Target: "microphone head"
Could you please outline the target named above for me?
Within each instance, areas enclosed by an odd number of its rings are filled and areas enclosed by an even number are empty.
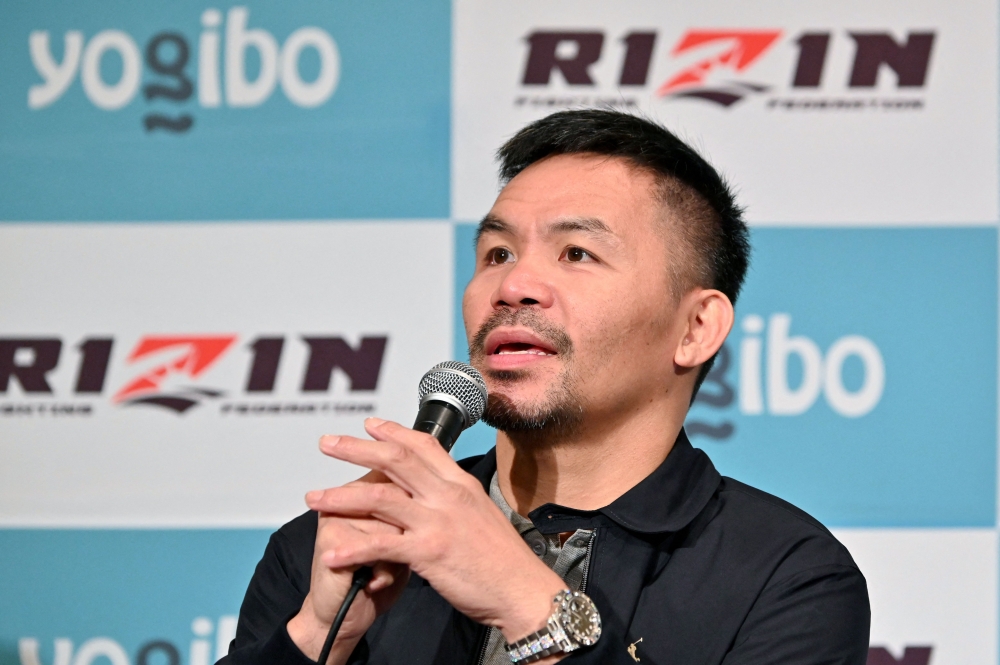
[[[482,375],[473,367],[465,363],[454,361],[446,361],[434,366],[424,375],[419,384],[419,401],[422,406],[426,401],[435,399],[446,402],[459,409],[465,419],[465,428],[471,427],[481,418],[486,406],[488,391]]]

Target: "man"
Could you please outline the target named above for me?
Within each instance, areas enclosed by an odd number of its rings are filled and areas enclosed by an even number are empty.
[[[275,532],[248,590],[229,657],[234,663],[314,663],[358,565],[375,563],[375,577],[356,599],[334,644],[328,663],[483,663],[572,661],[582,663],[865,663],[870,615],[865,580],[846,550],[815,520],[787,503],[718,474],[705,454],[691,446],[682,429],[688,406],[733,324],[733,307],[748,264],[747,231],[729,189],[710,165],[668,131],[644,119],[610,111],[584,110],[557,113],[524,128],[499,151],[504,188],[480,225],[476,246],[477,266],[462,303],[472,364],[484,374],[490,393],[485,420],[498,429],[496,448],[485,456],[455,463],[430,436],[373,418],[365,426],[374,441],[331,435],[320,440],[323,453],[374,470],[359,482],[307,495],[311,511]]]

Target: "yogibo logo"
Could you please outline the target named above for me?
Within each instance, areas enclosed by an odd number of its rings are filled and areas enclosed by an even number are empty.
[[[54,639],[49,662],[55,665],[87,665],[108,663],[116,665],[151,665],[164,662],[173,665],[179,665],[183,662],[193,665],[210,665],[225,656],[228,652],[230,642],[236,636],[237,616],[225,615],[219,618],[217,623],[206,617],[196,617],[190,625],[193,638],[188,645],[177,645],[169,640],[161,639],[148,640],[140,645],[133,660],[120,641],[106,636],[94,637],[75,645],[71,639],[63,637]],[[41,665],[44,661],[42,657],[40,640],[34,637],[23,637],[18,640],[17,648],[20,665]]]
[[[799,416],[813,409],[822,398],[831,411],[843,418],[860,418],[872,412],[881,401],[886,383],[886,368],[882,354],[875,342],[863,335],[849,334],[840,336],[825,350],[807,335],[792,333],[792,316],[787,313],[774,313],[766,319],[756,314],[745,315],[741,322],[742,338],[728,343],[721,349],[718,358],[697,396],[696,403],[715,409],[725,409],[736,406],[741,416]],[[710,423],[702,419],[702,411],[687,422],[687,431],[692,435],[703,435],[715,439],[728,439],[735,433],[735,425],[728,420]],[[733,358],[733,347],[738,348],[738,358]]]
[[[389,336],[365,335],[354,345],[340,336],[301,336],[306,348],[295,400],[273,401],[286,342],[285,336],[259,336],[245,346],[246,359],[242,387],[213,383],[205,376],[238,346],[236,334],[209,335],[147,335],[140,338],[117,369],[124,379],[109,393],[113,405],[153,407],[182,414],[208,401],[219,401],[220,414],[288,414],[372,412],[376,406],[371,402],[302,402],[300,396],[326,394],[333,390],[335,370],[345,378],[347,394],[372,394],[377,390]],[[65,345],[60,337],[0,338],[0,416],[37,415],[91,415],[96,405],[81,398],[104,395],[113,361],[114,337],[89,337],[77,344],[78,359],[64,359],[74,372],[70,394],[75,401],[52,402],[35,399],[7,400],[9,393],[18,392],[25,398],[66,397],[58,394],[50,375],[57,373]],[[271,396],[271,400],[231,401],[224,399],[241,390],[245,398]]]
[[[150,105],[160,100],[175,104],[189,104],[195,97],[200,108],[210,109],[222,106],[237,108],[255,107],[265,103],[279,86],[291,104],[310,109],[324,104],[336,91],[341,71],[338,46],[329,33],[319,27],[305,26],[294,30],[281,42],[265,28],[250,26],[250,11],[245,7],[231,7],[224,16],[218,9],[208,8],[201,15],[202,33],[194,40],[177,31],[165,30],[152,36],[142,48],[128,32],[110,28],[89,36],[72,29],[59,36],[44,30],[33,30],[28,38],[31,61],[40,80],[26,91],[28,108],[39,111],[59,101],[78,77],[85,95],[95,107],[112,112],[127,106],[139,96]],[[194,123],[194,115],[186,110],[177,113],[158,110],[143,116],[145,130],[189,131]],[[302,63],[319,63],[307,76]],[[259,65],[251,76],[250,60]],[[117,76],[108,73],[118,65]]]
[[[844,417],[855,418],[869,413],[881,399],[885,383],[884,361],[878,347],[868,338],[858,335],[847,335],[836,340],[824,354],[818,345],[807,336],[790,334],[792,318],[789,314],[773,314],[768,321],[766,336],[766,364],[763,360],[765,338],[757,336],[764,333],[765,323],[762,317],[755,315],[746,316],[741,324],[745,335],[740,344],[739,388],[741,412],[749,416],[765,413],[765,393],[768,414],[786,416],[797,415],[808,410],[822,394],[833,411]],[[861,384],[853,390],[846,388],[843,376],[845,363],[853,356],[863,368]],[[798,359],[802,371],[797,387],[790,387],[789,364],[793,357]]]

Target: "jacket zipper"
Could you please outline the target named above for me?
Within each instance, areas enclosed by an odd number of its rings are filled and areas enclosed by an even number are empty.
[[[597,533],[597,529],[595,528],[591,535],[587,548],[587,552],[585,556],[583,576],[581,581],[580,592],[585,594],[588,584],[592,553]]]
[[[479,651],[479,655],[476,661],[476,665],[483,665],[486,655],[487,648],[489,643],[489,638],[491,629],[487,626],[483,632],[483,636],[481,639],[481,645]]]

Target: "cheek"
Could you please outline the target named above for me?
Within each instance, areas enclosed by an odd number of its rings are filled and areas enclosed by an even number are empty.
[[[490,297],[491,291],[481,278],[474,277],[467,286],[463,295],[462,308],[463,318],[467,336],[471,337],[476,332],[491,310]]]
[[[593,367],[598,367],[606,364],[617,356],[629,337],[629,303],[624,302],[613,294],[601,294],[591,292],[586,299],[578,298],[576,302],[567,303],[567,311],[572,315],[569,332],[574,342],[579,361]]]
[[[670,342],[669,312],[663,307],[652,307],[648,297],[637,297],[621,298],[619,293],[615,297],[597,298],[590,304],[588,316],[579,317],[576,327],[580,360],[593,368],[614,367],[616,372],[629,367],[629,374],[633,371],[646,371],[670,356],[669,350]]]

